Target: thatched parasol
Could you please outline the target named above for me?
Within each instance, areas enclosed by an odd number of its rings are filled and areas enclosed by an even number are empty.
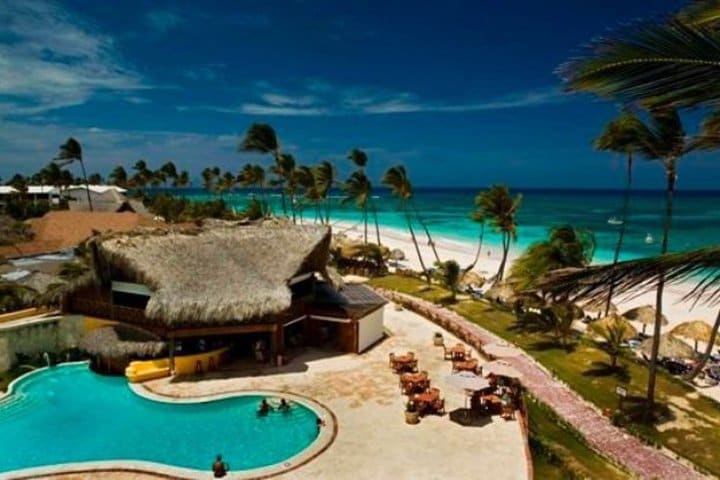
[[[652,325],[655,323],[656,315],[656,309],[650,305],[645,305],[627,310],[622,316],[628,320],[636,321],[643,324],[643,335],[645,332],[647,325]],[[662,325],[667,325],[669,320],[662,314]]]
[[[117,324],[98,328],[88,333],[81,339],[79,347],[91,355],[100,355],[107,358],[140,357],[156,357],[166,351],[166,344],[157,336],[145,330],[125,324]]]
[[[663,334],[660,338],[659,351],[658,355],[661,357],[674,358],[682,358],[686,359],[695,357],[695,351],[687,344],[681,340],[669,334]],[[641,351],[649,357],[651,354],[653,339],[649,338],[641,344]]]
[[[507,377],[505,378],[522,379],[522,374],[508,363],[507,362],[495,360],[482,365],[482,374],[486,377],[492,374],[496,376]]]
[[[474,286],[481,287],[485,282],[487,280],[476,272],[472,271],[468,271],[460,278],[459,284],[465,286]]]
[[[499,299],[504,302],[509,302],[516,296],[515,292],[511,286],[506,283],[501,283],[503,284],[494,285],[486,292],[485,297],[492,299]]]
[[[674,327],[670,332],[672,335],[692,340],[695,342],[695,349],[697,352],[698,346],[698,342],[701,341],[706,343],[709,342],[712,334],[712,327],[706,322],[702,320],[693,320],[681,323]]]
[[[604,337],[606,336],[606,332],[609,332],[616,328],[621,330],[623,340],[627,340],[637,336],[638,332],[625,318],[617,314],[612,314],[592,323],[589,327],[591,331]]]

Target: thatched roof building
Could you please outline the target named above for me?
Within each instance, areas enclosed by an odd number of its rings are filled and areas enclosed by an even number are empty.
[[[145,330],[127,324],[116,324],[94,329],[81,339],[79,347],[86,352],[92,355],[98,355],[108,358],[141,357],[156,357],[167,351],[167,345],[161,338]]]
[[[126,233],[95,237],[89,242],[95,252],[96,271],[100,278],[107,278],[118,270],[127,280],[147,286],[152,292],[145,309],[146,317],[172,327],[186,325],[234,323],[282,312],[290,307],[292,298],[288,283],[292,278],[305,273],[320,272],[327,276],[327,263],[330,234],[329,228],[322,226],[298,226],[285,223],[267,222],[259,225],[229,224],[171,230],[141,229]]]

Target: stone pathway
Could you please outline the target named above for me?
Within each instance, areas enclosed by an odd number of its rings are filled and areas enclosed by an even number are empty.
[[[660,450],[647,446],[635,437],[614,426],[593,407],[563,383],[553,377],[540,365],[526,354],[517,357],[504,359],[511,364],[523,374],[523,384],[533,395],[553,408],[558,415],[581,433],[592,448],[623,466],[634,475],[643,479],[681,479],[685,480],[706,478],[690,467],[670,457]],[[468,321],[457,313],[409,295],[381,289],[376,290],[385,297],[436,322],[476,348],[485,343],[501,342],[506,343],[503,339],[475,324]]]

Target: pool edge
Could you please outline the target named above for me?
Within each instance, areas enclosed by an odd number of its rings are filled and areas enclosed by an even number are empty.
[[[327,450],[337,437],[338,429],[337,417],[332,410],[320,402],[310,397],[289,391],[271,390],[240,389],[229,392],[193,397],[178,397],[154,392],[141,383],[127,385],[135,394],[149,400],[163,403],[180,404],[204,403],[246,396],[255,396],[282,397],[300,404],[309,409],[325,422],[317,438],[299,453],[279,463],[263,467],[235,472],[231,471],[223,478],[239,480],[258,480],[270,478],[298,469],[316,458]],[[104,461],[76,462],[36,467],[0,473],[0,480],[24,480],[40,477],[49,477],[72,474],[113,472],[144,473],[161,478],[176,478],[193,479],[211,474],[210,469],[200,470],[174,466],[166,464],[139,460],[110,460]],[[14,393],[14,387],[16,383],[33,375],[52,368],[61,368],[65,366],[76,366],[90,363],[86,361],[62,363],[52,367],[44,367],[33,370],[15,379],[9,384],[6,392],[0,397],[0,401],[6,399]]]

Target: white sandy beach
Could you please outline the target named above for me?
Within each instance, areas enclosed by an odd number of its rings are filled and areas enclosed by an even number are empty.
[[[666,289],[663,311],[669,323],[662,331],[668,331],[679,323],[690,320],[702,320],[712,325],[717,314],[717,309],[703,305],[696,305],[693,309],[691,303],[679,301],[690,288],[682,285],[674,285]],[[455,259],[462,267],[472,264],[478,245],[434,236],[434,240],[438,254],[442,260]],[[400,264],[415,269],[421,269],[409,232],[381,227],[381,241],[389,247],[402,249],[407,259]],[[491,246],[483,246],[479,261],[474,270],[483,276],[490,277],[497,272],[501,258],[501,251],[499,247]],[[655,304],[655,292],[651,291],[630,299],[617,298],[613,300],[621,312],[637,306]],[[359,225],[340,221],[332,223],[334,233],[344,232],[350,237],[359,237],[362,231]],[[423,232],[415,232],[426,265],[432,265],[434,259],[432,251]],[[506,273],[509,273],[510,263],[522,253],[511,248]],[[370,231],[374,240],[374,227]],[[637,324],[638,329],[642,330],[642,325]],[[647,333],[652,330],[648,326]]]

